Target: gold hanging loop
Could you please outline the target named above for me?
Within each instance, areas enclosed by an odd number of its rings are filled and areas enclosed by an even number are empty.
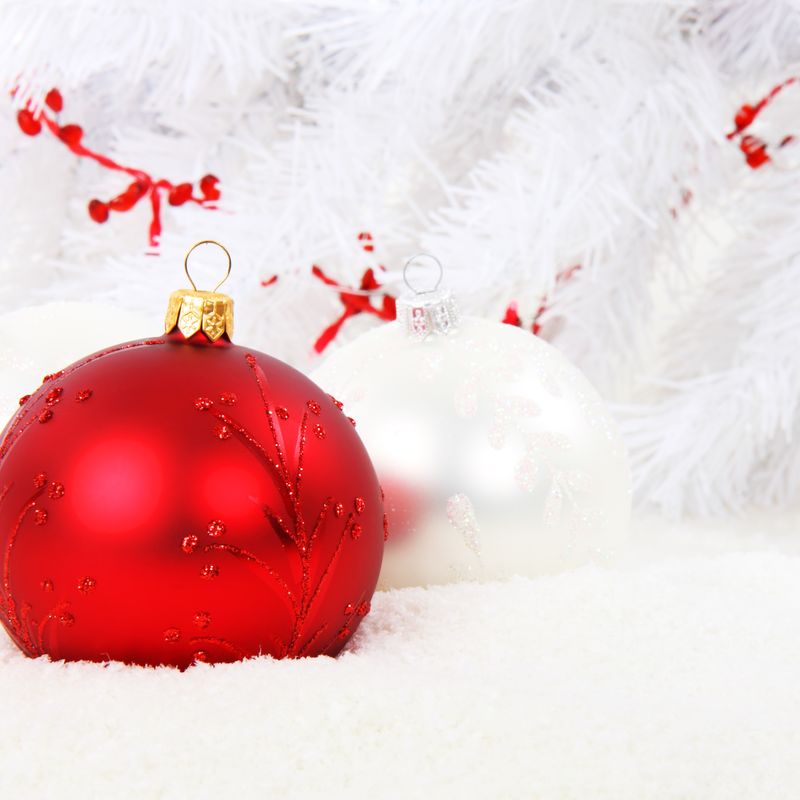
[[[212,291],[216,293],[219,288],[227,279],[230,275],[232,266],[232,260],[229,251],[220,243],[214,240],[202,240],[194,244],[187,252],[184,261],[184,271],[194,290],[198,291],[197,287],[190,274],[188,264],[191,253],[200,246],[206,244],[214,245],[219,248],[225,253],[227,260],[227,268],[226,273]]]

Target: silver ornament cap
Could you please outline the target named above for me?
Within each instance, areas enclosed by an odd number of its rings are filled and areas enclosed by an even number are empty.
[[[433,335],[449,335],[457,330],[459,321],[458,307],[454,297],[449,290],[439,288],[443,275],[442,265],[434,256],[422,253],[408,259],[403,270],[403,280],[410,291],[397,299],[396,304],[397,320],[409,337],[422,341]],[[433,287],[426,290],[420,290],[411,283],[408,277],[408,270],[411,265],[422,258],[428,259],[436,264],[438,271],[438,277]]]

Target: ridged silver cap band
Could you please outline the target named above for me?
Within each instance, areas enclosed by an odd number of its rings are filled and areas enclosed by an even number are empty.
[[[459,318],[457,303],[449,291],[437,291],[403,295],[396,302],[397,320],[403,327],[407,335],[415,339],[422,340],[434,334],[447,335],[457,330]]]

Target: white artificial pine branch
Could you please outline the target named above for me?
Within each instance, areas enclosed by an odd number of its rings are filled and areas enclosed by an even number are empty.
[[[407,256],[424,248],[439,257],[467,312],[498,319],[514,300],[527,326],[544,298],[543,334],[584,369],[607,398],[618,403],[631,449],[640,500],[671,512],[730,512],[756,500],[778,505],[798,496],[798,378],[788,355],[796,310],[786,286],[796,278],[792,178],[769,165],[751,171],[728,133],[736,110],[800,70],[800,6],[781,0],[724,0],[638,3],[547,0],[540,2],[300,2],[164,3],[75,0],[66,3],[12,2],[2,4],[0,78],[19,93],[0,115],[0,223],[3,235],[0,298],[6,308],[53,299],[97,299],[161,317],[164,291],[179,285],[182,254],[198,238],[219,238],[235,255],[230,290],[237,297],[238,339],[308,367],[313,341],[343,311],[336,292],[309,275],[313,263],[343,285],[355,286],[369,266],[394,294],[401,290],[400,267]],[[223,194],[217,211],[163,204],[160,256],[146,256],[149,211],[144,204],[99,226],[87,217],[87,201],[123,192],[129,177],[78,159],[48,133],[26,138],[14,123],[14,111],[29,99],[36,105],[53,85],[62,90],[66,106],[60,121],[83,125],[86,144],[122,163],[178,183],[216,174]],[[773,103],[783,116],[755,127],[771,142],[800,129],[789,94]],[[332,348],[379,322],[363,314],[348,321]],[[375,252],[367,254],[356,236],[366,230],[374,236]],[[581,267],[566,283],[557,277],[575,264]],[[259,283],[275,273],[280,279],[268,288]]]

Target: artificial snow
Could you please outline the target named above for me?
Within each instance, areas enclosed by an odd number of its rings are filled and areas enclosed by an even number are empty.
[[[0,644],[0,791],[3,797],[239,797],[634,798],[796,798],[800,792],[800,588],[795,518],[752,518],[737,527],[640,522],[631,547],[614,565],[587,567],[559,576],[379,593],[355,639],[341,657],[277,662],[266,658],[229,665],[197,666],[186,671],[32,661],[22,656],[5,637]]]

